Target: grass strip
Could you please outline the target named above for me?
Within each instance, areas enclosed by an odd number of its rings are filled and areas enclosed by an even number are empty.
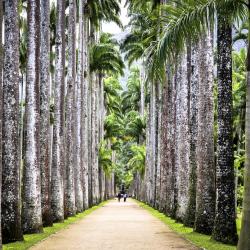
[[[155,217],[159,219],[166,224],[169,228],[197,246],[207,250],[236,250],[236,246],[229,245],[218,242],[210,238],[212,237],[210,236],[198,233],[193,231],[193,228],[187,227],[185,226],[181,223],[179,223],[155,209],[149,206],[144,203],[137,201],[136,201],[139,205],[141,207],[146,210]],[[237,225],[239,231],[240,224],[240,220],[237,220]]]
[[[3,250],[25,250],[29,248],[42,240],[43,240],[51,235],[56,233],[63,229],[67,228],[70,225],[82,219],[94,211],[103,206],[108,202],[106,201],[101,203],[100,204],[89,209],[72,217],[70,217],[63,222],[61,223],[54,223],[52,227],[45,227],[43,233],[37,234],[30,234],[24,235],[24,241],[6,244],[3,245]]]

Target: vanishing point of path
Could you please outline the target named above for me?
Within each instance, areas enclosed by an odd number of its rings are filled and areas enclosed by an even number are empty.
[[[106,250],[110,249],[115,250],[166,250],[170,249],[181,250],[197,250],[197,248],[177,234],[173,232],[162,222],[150,214],[145,210],[141,208],[134,202],[129,199],[127,203],[122,202],[112,201],[100,208],[81,220],[65,229],[53,235],[30,249],[35,250]]]

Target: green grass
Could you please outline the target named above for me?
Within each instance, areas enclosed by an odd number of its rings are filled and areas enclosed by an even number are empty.
[[[29,248],[44,239],[53,234],[54,234],[59,231],[68,227],[69,225],[74,223],[82,219],[97,209],[103,206],[107,202],[102,202],[102,203],[87,210],[82,213],[80,213],[73,217],[70,217],[62,223],[55,223],[52,227],[48,227],[44,228],[44,232],[39,234],[30,234],[24,235],[24,240],[25,241],[6,244],[3,245],[3,250],[25,250]]]
[[[236,246],[227,245],[213,240],[212,241],[211,236],[206,235],[194,232],[192,228],[188,227],[186,227],[182,224],[181,223],[177,223],[175,220],[170,218],[151,207],[141,202],[137,201],[136,201],[139,205],[141,207],[145,209],[151,213],[151,214],[165,223],[168,227],[182,236],[197,246],[207,250],[235,250]],[[238,231],[240,228],[240,219],[238,219],[237,221],[237,225]]]

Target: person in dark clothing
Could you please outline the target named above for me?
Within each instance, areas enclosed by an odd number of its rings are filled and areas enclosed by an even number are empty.
[[[121,197],[121,193],[119,191],[118,196],[118,201],[120,202]]]
[[[123,196],[124,200],[124,202],[126,202],[127,196],[126,192]]]

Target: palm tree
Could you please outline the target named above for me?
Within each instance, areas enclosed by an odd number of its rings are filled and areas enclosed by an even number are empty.
[[[176,165],[177,171],[176,173],[178,182],[176,183],[177,187],[177,200],[176,219],[183,221],[186,212],[188,200],[188,178],[186,178],[186,174],[189,173],[189,111],[188,103],[189,99],[189,83],[188,79],[187,56],[187,52],[185,51],[179,60],[176,71],[177,75],[176,82],[177,82],[176,89],[176,102],[176,125],[177,129],[176,134],[176,142],[177,146],[176,153]]]
[[[66,216],[70,216],[74,215],[76,211],[75,204],[75,194],[74,171],[74,161],[73,157],[74,145],[74,139],[73,141],[74,135],[73,133],[74,129],[73,117],[74,97],[75,81],[76,73],[76,45],[75,43],[76,33],[75,29],[76,25],[76,4],[75,0],[71,0],[69,3],[69,23],[68,46],[68,81],[67,86],[66,109],[66,124],[65,153],[66,157],[65,172],[64,181],[65,181],[64,185],[65,189],[65,210]]]
[[[63,180],[64,158],[64,79],[65,57],[65,1],[63,0],[57,2],[57,10],[56,33],[56,55],[55,88],[54,111],[53,152],[51,176],[51,194],[52,202],[51,200],[52,207],[53,221],[64,221],[64,203]]]
[[[2,133],[3,139],[3,147],[2,192],[2,233],[3,243],[11,242],[23,239],[21,227],[20,200],[20,168],[19,145],[18,133],[19,111],[19,78],[18,74],[19,70],[19,41],[18,18],[18,11],[17,13],[18,4],[18,0],[7,0],[5,3],[4,13],[5,17],[5,42],[3,88],[3,129]]]
[[[108,33],[102,33],[100,37],[100,42],[91,47],[90,54],[90,71],[92,72],[96,72],[101,75],[101,77],[106,74],[123,75],[124,64],[119,51],[117,47],[118,44],[116,40],[112,38],[112,35]]]
[[[232,244],[236,244],[238,239],[236,227],[235,194],[234,160],[233,143],[233,124],[232,117],[233,113],[232,86],[232,29],[231,25],[228,21],[226,15],[223,10],[219,10],[218,15],[217,41],[218,47],[218,124],[218,144],[216,180],[217,197],[216,206],[216,212],[215,223],[213,233],[213,238],[219,241]]]
[[[124,112],[132,110],[130,109],[139,111],[140,110],[141,92],[141,87],[142,83],[140,80],[140,72],[138,68],[131,68],[130,73],[127,84],[127,90],[122,93],[122,102],[123,112]]]
[[[83,9],[83,1],[79,1],[79,26],[78,49],[78,56],[77,71],[77,75],[75,87],[74,92],[74,104],[75,102],[74,113],[75,132],[74,134],[75,138],[74,156],[73,155],[75,169],[74,173],[75,177],[75,196],[76,212],[83,212],[83,193],[82,180],[81,157],[81,144],[85,142],[81,142],[81,89],[82,91],[81,85],[83,82],[83,34],[84,36],[83,29],[83,14],[84,16]]]
[[[40,147],[39,133],[40,117],[39,86],[39,65],[40,49],[39,45],[40,39],[40,6],[39,1],[30,0],[28,3],[28,47],[27,72],[26,95],[26,101],[25,124],[26,129],[25,148],[24,168],[23,173],[23,181],[24,183],[22,193],[22,211],[23,233],[38,233],[42,231],[41,193],[40,158],[39,159]]]
[[[89,153],[88,142],[88,123],[89,119],[88,112],[88,108],[89,102],[88,104],[89,90],[89,62],[88,39],[88,32],[89,26],[87,12],[86,10],[87,6],[87,1],[84,1],[83,4],[84,9],[83,24],[83,54],[84,58],[83,59],[84,75],[81,92],[82,95],[81,122],[82,131],[81,136],[82,146],[81,150],[82,160],[82,169],[83,177],[82,175],[83,191],[83,201],[84,209],[87,209],[89,205],[89,199],[88,180],[89,176],[88,171],[89,160],[88,157]]]
[[[43,226],[51,226],[53,222],[52,220],[51,201],[50,166],[50,146],[51,142],[50,127],[50,115],[49,111],[50,105],[50,75],[49,68],[50,64],[49,60],[50,44],[50,35],[49,31],[50,15],[50,1],[46,0],[41,2],[41,42],[40,49],[41,47],[40,74],[40,157],[41,179],[41,194],[42,210]]]
[[[213,227],[215,212],[215,176],[214,155],[213,120],[214,122],[213,109],[213,83],[214,81],[213,76],[212,35],[209,29],[206,34],[201,39],[199,46],[199,54],[200,56],[198,60],[199,64],[199,73],[200,77],[198,103],[198,126],[197,149],[197,176],[196,199],[195,231],[207,234],[211,234]],[[206,147],[202,147],[202,145],[206,145]]]
[[[196,195],[197,173],[197,153],[196,155],[197,150],[198,124],[198,103],[199,81],[199,67],[198,63],[199,55],[198,56],[199,47],[197,43],[193,43],[191,50],[191,65],[192,70],[190,76],[190,113],[189,124],[190,142],[189,165],[190,163],[189,182],[188,204],[187,208],[186,213],[184,220],[184,224],[187,226],[193,226],[195,221],[196,199]]]

